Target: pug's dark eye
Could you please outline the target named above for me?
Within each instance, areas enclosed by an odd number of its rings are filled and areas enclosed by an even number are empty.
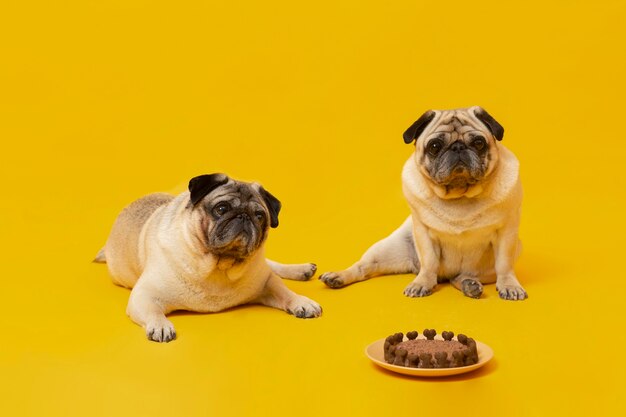
[[[263,221],[265,218],[265,213],[262,211],[257,211],[255,212],[255,216],[259,221]]]
[[[221,216],[229,211],[230,211],[231,208],[229,204],[225,202],[223,202],[218,204],[213,208],[213,212],[217,217]]]
[[[471,144],[476,150],[480,151],[484,149],[486,145],[486,143],[485,139],[481,136],[478,136],[474,138]]]
[[[442,141],[438,139],[434,139],[429,142],[426,147],[426,150],[431,156],[435,156],[440,152],[443,147],[443,143]]]

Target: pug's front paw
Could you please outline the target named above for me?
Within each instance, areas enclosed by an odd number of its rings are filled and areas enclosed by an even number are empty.
[[[146,324],[146,334],[148,339],[152,341],[159,342],[170,342],[176,338],[176,333],[173,325],[170,321],[163,317],[163,318],[154,320]]]
[[[523,300],[529,297],[526,292],[521,286],[517,285],[504,285],[497,287],[498,293],[500,297],[505,300]]]
[[[322,312],[322,309],[320,305],[314,301],[304,296],[297,296],[289,305],[286,310],[288,313],[293,315],[298,318],[315,318],[321,316]]]
[[[413,282],[407,286],[404,291],[404,295],[408,297],[423,297],[431,295],[433,290],[434,286],[428,286],[421,283]]]

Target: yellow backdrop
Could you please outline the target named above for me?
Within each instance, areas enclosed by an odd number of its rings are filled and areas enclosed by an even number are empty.
[[[624,415],[624,285],[625,175],[624,171],[625,11],[624,1],[368,1],[126,1],[4,2],[0,8],[0,119],[2,196],[0,200],[2,324],[0,347],[0,408],[2,415],[72,416],[173,415],[253,416],[410,415],[447,411],[470,416]],[[257,180],[282,200],[281,226],[269,235],[268,255],[284,262],[316,261],[321,272],[347,267],[371,244],[392,231],[409,214],[400,186],[400,168],[411,152],[400,135],[425,110],[477,105],[485,107],[506,129],[504,143],[520,158],[525,195],[521,233],[525,249],[516,269],[531,298],[523,302],[504,302],[490,285],[481,300],[471,300],[444,284],[428,299],[408,299],[401,294],[412,276],[383,277],[340,290],[328,290],[319,280],[286,285],[324,305],[323,318],[301,321],[277,310],[253,305],[214,315],[177,314],[172,318],[180,337],[171,344],[150,343],[124,313],[129,291],[112,285],[105,266],[91,263],[119,210],[135,198],[153,191],[182,192],[190,176],[221,171],[243,180]],[[393,332],[429,328],[465,332],[495,349],[495,361],[474,374],[435,380],[402,377],[379,370],[362,353],[366,345]]]

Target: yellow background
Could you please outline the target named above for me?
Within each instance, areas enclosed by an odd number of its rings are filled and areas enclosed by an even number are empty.
[[[1,271],[0,414],[49,416],[194,415],[235,416],[425,415],[442,411],[466,415],[624,415],[625,336],[624,315],[625,139],[624,135],[625,7],[623,1],[330,1],[188,2],[126,1],[3,2],[0,8]],[[180,337],[171,344],[150,343],[124,313],[129,292],[112,284],[104,265],[90,264],[120,209],[135,198],[153,191],[181,192],[193,175],[221,171],[243,180],[258,180],[282,201],[281,226],[269,235],[268,255],[284,262],[316,261],[321,272],[345,268],[358,259],[367,247],[393,230],[409,212],[400,187],[400,168],[413,149],[402,142],[401,133],[426,110],[477,105],[485,107],[506,129],[504,143],[520,158],[525,195],[521,232],[525,248],[516,270],[531,298],[523,302],[502,302],[491,285],[480,300],[468,299],[446,284],[428,299],[408,299],[401,292],[412,278],[407,275],[375,279],[340,290],[326,289],[319,280],[286,285],[324,305],[323,318],[301,321],[277,310],[253,305],[214,315],[176,314],[172,319]],[[465,332],[495,349],[495,360],[480,371],[465,376],[431,380],[402,377],[377,369],[362,353],[366,345],[393,332],[427,328]]]

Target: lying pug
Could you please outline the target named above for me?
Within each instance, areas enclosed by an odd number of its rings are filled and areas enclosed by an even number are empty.
[[[315,272],[316,266],[312,264],[285,265],[264,259],[264,245],[269,229],[277,227],[281,203],[259,184],[236,181],[223,174],[212,174],[191,178],[188,191],[176,196],[165,194],[151,194],[132,203],[122,211],[116,220],[105,246],[96,257],[95,262],[106,262],[114,283],[132,289],[126,312],[134,322],[144,327],[148,338],[158,342],[168,342],[176,338],[174,326],[165,316],[173,311],[215,312],[246,303],[259,303],[283,310],[300,318],[319,317],[323,311],[317,303],[288,289],[278,276],[307,281]]]
[[[359,261],[345,271],[325,273],[319,277],[328,287],[337,288],[380,275],[414,273],[416,277],[403,293],[410,297],[429,296],[438,282],[448,281],[467,296],[478,299],[483,291],[483,284],[495,282],[500,297],[507,300],[524,300],[528,295],[518,281],[513,267],[521,247],[518,237],[522,196],[518,159],[500,143],[504,133],[504,128],[482,108],[476,106],[471,108],[440,111],[426,111],[403,135],[406,144],[415,143],[415,151],[405,164],[402,174],[403,191],[411,209],[411,216],[392,234],[370,247]]]

